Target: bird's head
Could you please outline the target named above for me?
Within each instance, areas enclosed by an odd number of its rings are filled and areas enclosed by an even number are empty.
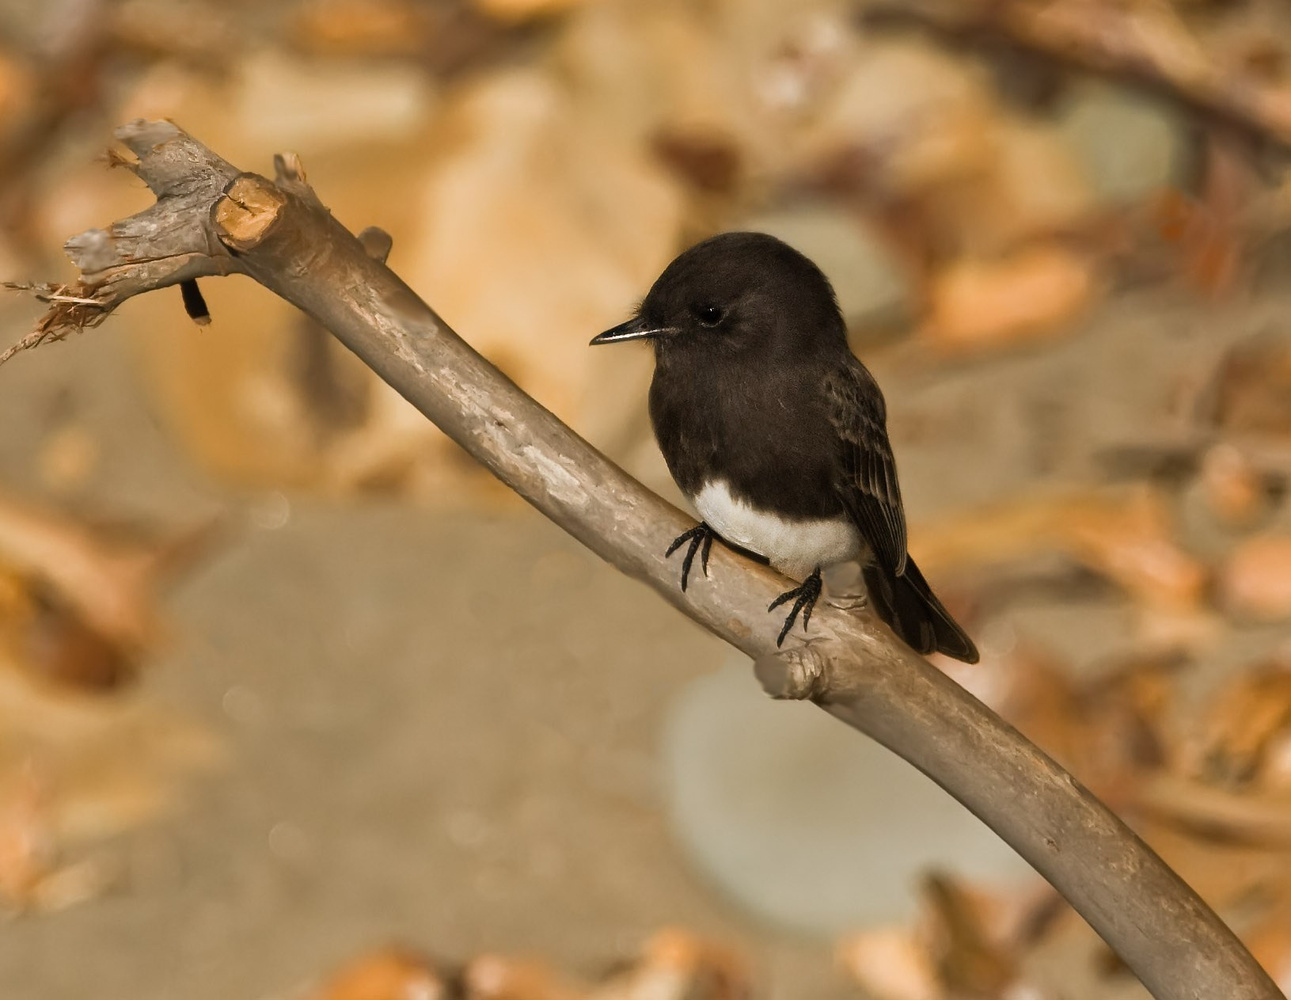
[[[652,340],[659,357],[676,350],[720,353],[802,351],[818,347],[845,344],[845,327],[831,286],[816,264],[772,235],[736,231],[715,236],[684,251],[660,275],[632,319],[593,338],[592,345],[642,339]]]

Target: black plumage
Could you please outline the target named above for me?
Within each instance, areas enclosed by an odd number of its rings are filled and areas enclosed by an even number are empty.
[[[654,432],[674,480],[705,518],[705,527],[677,541],[691,540],[684,573],[710,530],[734,546],[760,555],[804,584],[782,598],[796,600],[781,640],[801,610],[804,628],[820,587],[819,566],[859,557],[874,609],[919,653],[938,651],[973,663],[978,651],[934,595],[907,553],[906,526],[895,463],[887,434],[885,402],[876,381],[848,347],[844,323],[829,281],[811,261],[773,236],[732,232],[705,241],[680,254],[656,281],[632,320],[596,338],[593,343],[649,338],[657,355],[649,402]]]

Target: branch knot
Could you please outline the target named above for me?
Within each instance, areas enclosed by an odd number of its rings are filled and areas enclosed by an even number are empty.
[[[754,671],[765,692],[773,698],[789,700],[822,700],[829,692],[829,659],[820,643],[809,641],[801,645],[758,658],[754,664]]]

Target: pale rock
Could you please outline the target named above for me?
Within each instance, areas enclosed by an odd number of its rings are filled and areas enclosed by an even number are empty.
[[[792,167],[790,133],[850,64],[852,33],[844,7],[833,0],[812,0],[787,6],[779,0],[727,0],[702,6],[683,0],[641,3],[630,0],[602,0],[582,6],[570,20],[554,46],[554,66],[606,136],[634,142],[662,133],[710,137],[739,151],[746,176],[763,181],[783,174]]]
[[[929,867],[953,870],[968,877],[1021,883],[1031,869],[982,824],[924,776],[876,744],[861,738],[813,705],[771,701],[761,690],[745,658],[736,656],[720,671],[691,683],[672,707],[664,738],[665,791],[673,830],[699,871],[753,914],[776,925],[810,933],[835,933],[871,923],[910,919],[917,910],[916,881]]]
[[[861,218],[835,203],[814,203],[787,207],[753,216],[742,221],[737,228],[768,233],[783,240],[815,262],[824,272],[835,289],[844,317],[850,320],[869,320],[907,314],[911,307],[911,283],[891,249]]]
[[[1096,201],[1081,167],[1055,128],[1003,112],[979,70],[921,40],[881,41],[858,45],[850,74],[822,99],[819,113],[801,130],[799,162],[801,171],[851,183],[876,207],[903,206],[915,222],[904,236],[939,255],[998,256],[1036,236],[1078,229],[1091,215]]]
[[[554,65],[558,76],[569,81],[569,93],[578,95],[582,111],[609,140],[624,142],[645,138],[666,127],[701,133],[748,137],[757,126],[747,83],[739,71],[736,53],[715,31],[712,21],[692,4],[665,1],[648,4],[613,2],[589,4],[573,19],[554,47]]]
[[[407,250],[405,273],[444,318],[470,342],[546,406],[597,440],[613,439],[641,411],[648,365],[630,349],[588,348],[590,337],[625,319],[678,248],[683,201],[674,181],[637,148],[611,143],[577,117],[567,91],[545,75],[527,70],[498,72],[463,89],[446,110],[443,130],[444,154],[429,165],[417,211],[425,224],[421,238]]]
[[[1098,196],[1110,203],[1136,202],[1180,181],[1187,160],[1188,142],[1184,117],[1164,101],[1138,91],[1091,80],[1077,86],[1058,113],[1058,127],[1084,167]]]
[[[806,168],[826,169],[840,160],[861,156],[869,160],[874,173],[869,179],[884,195],[909,197],[936,185],[975,177],[989,169],[993,155],[991,125],[996,111],[981,76],[925,40],[905,39],[869,43],[860,49],[850,74],[827,99],[801,135],[801,159]]]

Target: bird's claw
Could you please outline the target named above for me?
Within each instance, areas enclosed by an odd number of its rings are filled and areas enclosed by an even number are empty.
[[[690,542],[682,564],[681,588],[684,593],[688,585],[688,578],[696,553],[700,551],[702,571],[707,578],[709,557],[713,541],[716,535],[712,528],[706,523],[702,522],[683,533],[673,540],[665,553],[665,558],[669,557],[684,544]]]
[[[821,570],[818,566],[803,582],[800,586],[780,595],[767,607],[769,612],[792,599],[794,603],[777,638],[776,645],[780,647],[801,612],[803,629],[806,631],[813,609],[822,592]]]

